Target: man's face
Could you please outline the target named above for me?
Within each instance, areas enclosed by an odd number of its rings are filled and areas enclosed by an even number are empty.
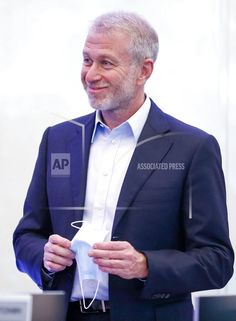
[[[86,40],[83,52],[83,64],[81,74],[81,79],[88,96],[90,103],[93,108],[105,111],[123,108],[128,108],[131,101],[135,96],[137,91],[137,86],[136,82],[138,73],[138,67],[134,65],[129,50],[129,36],[118,32],[114,32],[110,34],[104,33],[90,32]]]

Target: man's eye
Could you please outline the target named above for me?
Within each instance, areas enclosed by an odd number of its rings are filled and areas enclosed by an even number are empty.
[[[104,60],[103,62],[102,60],[102,65],[107,68],[111,67],[113,65],[110,61]]]
[[[92,64],[92,63],[91,59],[87,58],[84,58],[83,60],[83,64],[87,66]]]

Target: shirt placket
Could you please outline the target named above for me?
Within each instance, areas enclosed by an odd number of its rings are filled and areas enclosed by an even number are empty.
[[[116,136],[111,133],[111,134],[107,136],[107,139],[101,160],[100,169],[98,172],[97,186],[96,193],[94,199],[93,222],[96,226],[101,228],[103,227],[106,214],[107,210],[107,198],[108,192],[110,185],[111,178],[116,155],[118,151],[120,143],[120,137]]]

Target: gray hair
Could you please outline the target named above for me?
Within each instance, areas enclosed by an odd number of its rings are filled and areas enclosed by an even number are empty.
[[[139,62],[147,58],[151,58],[155,63],[157,56],[159,47],[158,36],[156,32],[150,24],[140,16],[138,14],[130,12],[117,11],[104,14],[99,16],[95,19],[90,27],[89,31],[99,32],[103,32],[124,31],[130,35],[130,50],[131,54],[135,60]]]

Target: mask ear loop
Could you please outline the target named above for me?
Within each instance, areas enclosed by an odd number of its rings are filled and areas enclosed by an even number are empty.
[[[81,226],[79,227],[75,225],[77,224],[85,222],[82,220],[80,220],[78,221],[71,222],[71,226],[79,230],[81,229]]]
[[[80,268],[78,264],[79,280],[81,289],[82,299],[84,309],[89,309],[90,307],[93,303],[96,298],[98,291],[100,283],[100,280],[97,281],[97,285],[94,295],[94,297],[93,297],[87,307],[86,305],[84,293],[83,286],[83,280],[82,282],[81,277]]]
[[[97,285],[93,299],[91,301],[87,307],[86,305],[84,293],[83,287],[82,283],[84,282],[81,280],[81,276],[80,267],[78,263],[77,267],[78,267],[79,276],[79,280],[81,289],[82,299],[84,309],[89,309],[92,304],[96,298],[98,291],[100,283],[100,280],[97,281]],[[81,225],[80,227],[76,226],[76,224],[85,222],[82,220],[78,220],[80,221],[75,221],[71,223],[71,226],[79,230],[81,229]]]

